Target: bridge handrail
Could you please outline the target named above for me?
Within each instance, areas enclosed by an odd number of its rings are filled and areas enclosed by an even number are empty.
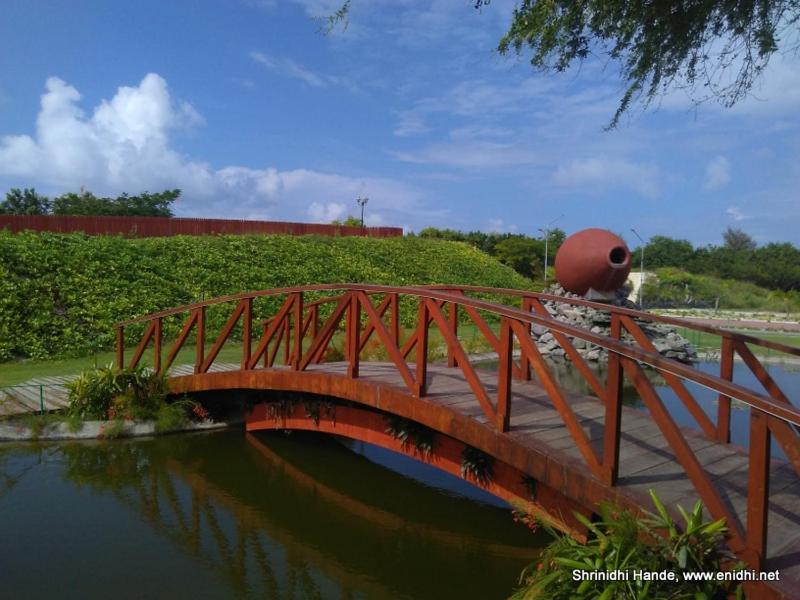
[[[457,286],[440,284],[421,287],[443,290],[459,290],[480,293],[515,296],[521,298],[535,298],[543,301],[589,307],[603,312],[628,316],[638,319],[668,324],[747,343],[756,345],[800,357],[800,347],[791,346],[726,329],[666,315],[660,315],[623,307],[578,298],[574,298],[510,288],[494,288],[482,286],[462,285]]]
[[[442,291],[461,289],[490,293],[495,289],[461,286],[401,287],[366,284],[321,284],[306,286],[299,286],[246,292],[214,298],[150,314],[115,324],[120,328],[214,305],[252,298],[275,296],[295,293],[333,291],[362,291],[366,293],[389,293],[409,295],[468,306],[533,325],[543,326],[551,330],[584,340],[624,357],[693,382],[703,387],[740,401],[756,409],[796,426],[800,426],[800,410],[789,404],[778,402],[767,396],[756,393],[742,386],[713,375],[708,374],[654,352],[636,347],[621,341],[597,334],[582,328],[564,323],[552,317],[547,317],[497,303]],[[639,312],[621,308],[620,314],[639,316]],[[555,299],[562,300],[559,296],[551,296]],[[581,301],[591,305],[598,304]],[[508,290],[516,293],[520,290]]]

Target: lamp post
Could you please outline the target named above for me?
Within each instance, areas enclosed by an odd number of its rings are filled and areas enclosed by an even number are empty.
[[[364,225],[364,208],[367,203],[369,199],[368,197],[360,197],[356,199],[356,202],[360,205],[361,209],[361,226],[363,229]]]
[[[639,305],[640,309],[643,309],[643,296],[644,276],[644,272],[643,268],[644,264],[644,255],[645,251],[646,243],[642,238],[636,231],[635,229],[631,228],[631,230],[641,242],[640,253],[640,270],[639,295]]]
[[[549,234],[551,230],[552,225],[565,215],[561,213],[561,215],[553,220],[548,224],[546,228],[538,228],[538,230],[542,232],[544,236],[545,245],[544,266],[544,285],[546,288],[547,280],[548,254],[548,248]]]

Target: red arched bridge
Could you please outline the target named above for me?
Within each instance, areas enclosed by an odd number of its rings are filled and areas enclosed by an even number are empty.
[[[729,548],[754,569],[780,569],[781,582],[760,588],[759,597],[797,597],[800,590],[800,414],[753,351],[756,346],[797,359],[798,348],[687,321],[582,300],[514,290],[460,286],[396,287],[348,284],[273,289],[227,296],[167,310],[118,324],[116,361],[119,367],[140,365],[152,344],[152,367],[170,374],[170,387],[175,394],[219,390],[276,390],[343,399],[337,405],[278,401],[260,403],[247,415],[247,429],[310,429],[351,437],[402,452],[472,481],[498,496],[579,537],[585,534],[573,513],[592,514],[605,500],[636,510],[652,508],[647,491],[653,489],[668,506],[688,506],[701,499],[710,517],[727,519]],[[651,320],[722,337],[718,376],[661,356],[642,328]],[[548,329],[591,391],[585,395],[565,391],[530,334],[534,326]],[[607,313],[611,334],[606,336],[553,319],[547,307],[565,304],[591,307]],[[588,365],[578,347],[604,348],[608,357],[604,375]],[[761,387],[755,390],[732,381],[736,357],[750,370]],[[731,422],[746,418],[749,433],[742,445],[731,443]],[[497,353],[492,368],[475,368],[475,349]],[[194,365],[172,366],[182,349],[194,342]],[[705,410],[696,397],[699,387],[715,395],[716,410]],[[236,363],[218,361],[226,344],[240,348]],[[635,388],[640,402],[623,406],[623,383]],[[128,361],[124,350],[127,338],[138,344]],[[690,417],[691,424],[676,422],[675,409]],[[674,399],[671,410],[664,400],[665,390]],[[221,325],[210,335],[209,322]],[[473,337],[462,335],[467,324]]]

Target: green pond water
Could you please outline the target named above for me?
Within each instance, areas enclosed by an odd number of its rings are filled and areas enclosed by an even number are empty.
[[[27,598],[467,598],[486,599],[507,597],[544,538],[513,522],[509,509],[460,480],[413,461],[376,448],[308,434],[259,433],[251,436],[238,429],[217,433],[168,436],[143,440],[0,446],[0,488],[2,597]]]

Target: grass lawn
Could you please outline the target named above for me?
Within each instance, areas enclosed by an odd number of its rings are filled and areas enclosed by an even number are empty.
[[[705,350],[719,350],[721,347],[721,337],[716,335],[684,328],[678,328],[677,331],[688,340],[697,348]],[[783,333],[767,332],[748,330],[740,330],[739,332],[753,337],[784,344],[789,346],[800,347],[800,334],[796,333]],[[755,354],[765,356],[782,356],[789,357],[789,355],[756,345],[748,345]]]

